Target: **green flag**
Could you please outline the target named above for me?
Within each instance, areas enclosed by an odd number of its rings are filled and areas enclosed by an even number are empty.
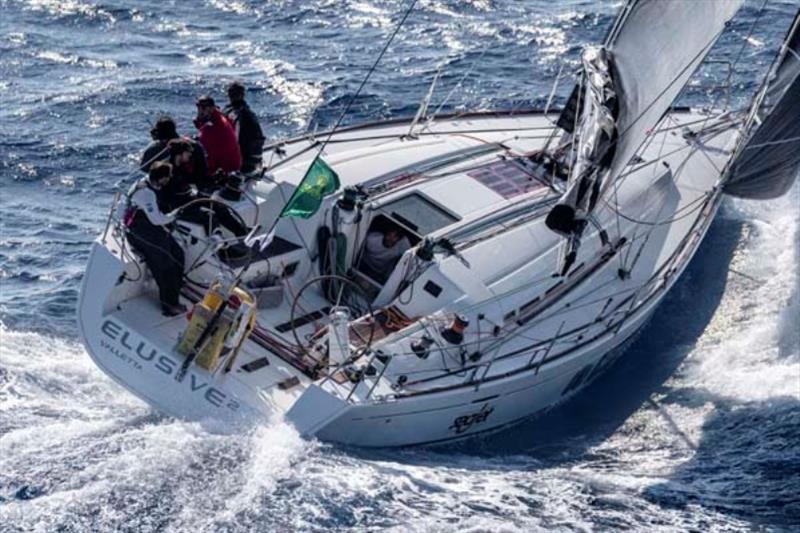
[[[293,217],[310,218],[319,208],[324,197],[333,193],[339,188],[340,184],[338,176],[321,158],[317,156],[279,215],[279,217]]]

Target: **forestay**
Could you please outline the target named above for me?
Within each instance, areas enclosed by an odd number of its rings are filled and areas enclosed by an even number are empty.
[[[755,131],[749,138],[732,165],[729,179],[725,187],[725,192],[740,197],[762,199],[776,198],[787,192],[800,172],[800,9],[780,52],[767,84],[755,102],[753,112]]]

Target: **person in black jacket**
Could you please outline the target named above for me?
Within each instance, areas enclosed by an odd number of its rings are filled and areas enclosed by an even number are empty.
[[[242,156],[242,163],[241,172],[248,175],[261,168],[262,162],[263,145],[265,140],[260,124],[256,115],[245,101],[245,87],[239,82],[233,82],[228,88],[229,105],[225,107],[224,112],[235,128]]]
[[[191,186],[195,187],[198,191],[209,194],[217,188],[214,178],[208,175],[208,168],[204,150],[198,142],[185,137],[179,137],[167,142],[169,162],[173,167],[173,179],[170,183],[171,186],[187,189]]]
[[[245,236],[249,230],[238,217],[234,215],[230,207],[218,201],[208,201],[213,186],[206,175],[205,157],[199,144],[186,138],[172,139],[168,144],[168,151],[173,171],[171,181],[157,192],[159,206],[165,211],[170,212],[178,210],[178,219],[199,224],[205,228],[209,235],[218,223],[239,237]]]
[[[149,172],[151,165],[157,161],[166,161],[170,156],[167,145],[170,140],[179,138],[174,120],[168,116],[163,116],[158,119],[156,123],[150,131],[152,141],[146,148],[142,156],[140,163],[140,169],[145,172]]]
[[[124,215],[128,241],[143,258],[145,263],[152,273],[159,291],[159,298],[164,316],[173,316],[184,313],[187,308],[179,302],[180,291],[183,284],[184,252],[178,243],[172,236],[168,228],[175,218],[173,214],[165,214],[158,204],[157,199],[158,193],[169,184],[172,176],[172,166],[168,163],[157,161],[150,165],[148,176],[138,181],[129,192]]]

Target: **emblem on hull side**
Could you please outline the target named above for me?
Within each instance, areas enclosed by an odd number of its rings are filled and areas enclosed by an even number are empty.
[[[454,419],[452,425],[447,428],[458,434],[460,434],[468,430],[473,426],[485,422],[494,410],[494,407],[490,407],[486,402],[478,412],[460,416]]]

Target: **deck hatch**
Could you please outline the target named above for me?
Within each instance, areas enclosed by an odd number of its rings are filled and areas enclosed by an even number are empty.
[[[421,194],[415,192],[386,203],[379,208],[378,212],[388,216],[402,223],[412,221],[413,229],[417,234],[424,236],[457,222],[459,218],[448,212]]]

